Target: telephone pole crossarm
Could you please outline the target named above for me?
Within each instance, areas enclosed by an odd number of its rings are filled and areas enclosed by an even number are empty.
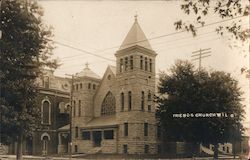
[[[212,55],[208,53],[211,53],[211,48],[206,48],[208,49],[200,49],[191,53],[193,54],[190,56],[194,59],[190,59],[193,61],[199,60],[199,68],[198,68],[200,72],[201,68],[201,63],[202,59],[206,58],[207,57],[211,56]]]

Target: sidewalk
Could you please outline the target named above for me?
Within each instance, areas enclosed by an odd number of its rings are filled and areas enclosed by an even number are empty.
[[[26,160],[67,160],[70,158],[60,157],[53,157],[47,156],[49,157],[39,156],[23,155],[23,159]],[[0,160],[14,160],[16,159],[16,155],[0,155]]]
[[[73,160],[81,160],[98,159],[134,159],[156,159],[161,160],[159,159],[166,160],[213,160],[213,158],[211,157],[204,157],[186,158],[171,158],[173,159],[165,158],[154,158],[136,157],[138,158],[132,157],[124,157],[118,156],[120,157],[109,155],[93,155],[91,156],[87,156],[86,158],[82,157],[77,157],[73,156],[72,159]],[[69,157],[47,156],[49,157],[39,156],[23,155],[23,159],[26,160],[68,160],[70,159]],[[16,159],[16,155],[0,155],[0,160],[14,160]],[[221,156],[220,155],[219,160],[231,160],[234,158],[230,156]],[[236,160],[247,160],[244,158],[240,158],[237,156]]]

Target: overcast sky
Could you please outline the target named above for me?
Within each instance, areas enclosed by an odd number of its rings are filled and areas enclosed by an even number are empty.
[[[138,14],[138,21],[145,34],[150,40],[151,45],[158,55],[156,61],[156,71],[166,71],[174,63],[176,59],[184,59],[191,60],[191,56],[192,52],[200,49],[211,48],[211,56],[202,60],[202,66],[208,69],[221,70],[232,73],[235,78],[240,81],[244,93],[247,114],[250,114],[249,99],[249,81],[240,73],[240,68],[249,65],[249,58],[247,54],[248,46],[243,46],[239,48],[229,47],[234,45],[232,40],[228,40],[230,36],[227,34],[223,37],[219,36],[214,32],[215,26],[204,27],[198,30],[198,36],[194,39],[190,33],[182,33],[169,36],[168,35],[175,32],[174,22],[180,19],[190,20],[180,9],[180,1],[61,1],[42,1],[38,2],[44,7],[44,20],[47,25],[53,26],[54,30],[54,40],[60,43],[72,46],[79,49],[105,57],[114,61],[110,61],[90,55],[56,43],[56,48],[53,55],[58,58],[62,64],[55,72],[56,75],[63,76],[67,73],[75,73],[79,72],[85,67],[85,63],[90,63],[89,67],[100,76],[102,76],[108,65],[115,65],[115,57],[114,54],[118,49],[124,39],[130,28],[134,22],[134,15]],[[222,20],[212,14],[207,17],[207,23],[212,23]],[[249,28],[249,21],[247,17],[241,19],[244,27]],[[223,25],[228,23],[232,23],[232,20],[219,24]],[[198,67],[198,62],[193,63]]]

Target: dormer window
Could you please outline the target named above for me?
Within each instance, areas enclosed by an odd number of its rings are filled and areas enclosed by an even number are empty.
[[[44,78],[44,86],[45,88],[49,88],[49,77],[47,76],[45,77]]]

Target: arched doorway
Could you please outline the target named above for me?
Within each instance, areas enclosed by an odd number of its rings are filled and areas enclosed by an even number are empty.
[[[42,155],[48,155],[48,149],[49,145],[50,137],[48,133],[43,133],[41,137],[42,145]]]
[[[43,155],[47,155],[48,153],[48,140],[49,142],[48,136],[44,136],[42,142],[43,140],[43,150],[42,148]]]

